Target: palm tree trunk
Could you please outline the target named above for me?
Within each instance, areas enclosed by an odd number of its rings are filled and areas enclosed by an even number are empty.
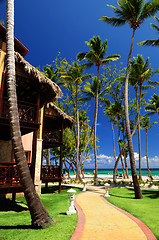
[[[141,144],[140,129],[140,113],[141,99],[141,86],[140,88],[139,99],[139,103],[138,105],[137,91],[136,92],[137,109],[138,113],[137,112],[138,120],[138,142],[139,156],[139,180],[142,180],[141,171]]]
[[[96,147],[96,133],[97,121],[98,105],[98,98],[99,82],[99,66],[97,66],[97,87],[96,92],[95,105],[94,120],[94,152],[95,168],[95,177],[94,175],[95,179],[95,183],[97,184],[98,173],[97,172],[97,162]]]
[[[79,153],[79,148],[80,140],[79,125],[79,113],[78,109],[77,96],[77,90],[78,84],[76,81],[76,112],[77,126],[77,171],[76,180],[80,180],[80,181],[82,180],[80,174],[80,168]]]
[[[47,211],[44,207],[38,195],[35,190],[33,183],[27,163],[25,154],[22,143],[21,136],[19,121],[18,109],[17,104],[16,87],[15,74],[15,69],[14,46],[14,0],[7,0],[7,11],[6,38],[7,50],[6,54],[7,60],[7,88],[8,92],[9,114],[10,128],[13,148],[15,156],[15,159],[17,166],[18,173],[20,177],[20,182],[22,186],[31,216],[33,226],[39,228],[46,227],[52,223],[52,219]]]
[[[116,157],[115,144],[115,137],[114,130],[113,123],[111,120],[111,124],[113,136],[113,147],[114,155],[115,165],[116,163]],[[112,173],[114,174],[118,176],[119,176],[117,168],[116,168],[115,172]]]
[[[133,30],[133,34],[132,34],[130,50],[128,57],[127,67],[126,72],[125,89],[125,97],[124,101],[125,109],[125,117],[126,129],[128,144],[129,153],[131,169],[132,177],[134,186],[135,198],[138,199],[142,198],[142,195],[139,184],[137,177],[137,175],[135,161],[133,147],[132,138],[130,128],[129,120],[128,105],[128,84],[130,69],[130,62],[133,46],[133,42],[134,38],[135,30]]]
[[[124,167],[123,163],[122,156],[121,154],[120,160],[121,158],[121,162],[123,174],[124,180],[125,178],[125,174]],[[120,123],[118,118],[118,143],[120,140]],[[119,143],[119,153],[121,150],[120,144]]]
[[[151,172],[149,166],[148,153],[148,129],[146,129],[146,159],[147,163],[148,175],[151,179],[152,177]]]
[[[124,156],[124,161],[125,165],[126,175],[127,179],[129,179],[128,169],[127,165],[126,152],[124,148],[123,152]],[[123,141],[125,141],[125,133],[124,135],[125,131],[125,127],[124,120],[122,117],[122,122],[123,128],[122,132],[123,136]]]

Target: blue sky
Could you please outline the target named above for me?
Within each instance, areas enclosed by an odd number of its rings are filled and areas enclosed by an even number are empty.
[[[88,50],[87,45],[84,43],[94,36],[100,35],[102,41],[106,39],[108,40],[108,46],[107,55],[118,53],[121,57],[116,64],[119,65],[122,61],[124,67],[126,66],[127,58],[130,46],[130,42],[132,31],[128,25],[119,28],[115,28],[99,20],[100,17],[105,16],[114,16],[112,9],[106,5],[108,4],[116,5],[116,1],[112,0],[107,1],[103,0],[75,0],[60,0],[56,1],[48,0],[44,1],[40,0],[15,0],[15,36],[29,49],[29,53],[26,55],[25,59],[31,63],[35,67],[39,66],[43,67],[47,64],[51,64],[58,54],[58,52],[61,52],[62,57],[70,61],[75,60],[78,52]],[[112,135],[110,123],[106,123],[108,119],[103,115],[102,109],[99,109],[98,116],[97,134],[99,138],[98,167],[101,168],[112,168],[114,162],[113,158]],[[138,53],[143,55],[145,59],[149,56],[150,58],[151,66],[154,70],[159,68],[159,62],[158,58],[159,48],[141,47],[136,44],[139,42],[146,39],[154,39],[158,38],[155,31],[149,27],[151,22],[155,23],[154,19],[152,18],[143,23],[141,27],[136,32],[134,43],[133,56],[137,56]],[[149,132],[149,151],[150,167],[159,167],[159,134],[158,130],[159,126],[157,123]],[[142,168],[146,167],[145,152],[145,133],[143,130],[141,134],[142,154]],[[0,19],[6,19],[6,1],[0,2]],[[133,137],[133,141],[137,167],[138,167],[138,158],[137,137]],[[93,156],[85,163],[85,167],[94,168],[94,164]],[[149,92],[146,96],[148,100],[154,93],[158,93],[158,89]],[[151,121],[159,121],[157,114]],[[159,80],[159,76],[156,75],[155,80]],[[92,122],[93,113],[90,117]]]

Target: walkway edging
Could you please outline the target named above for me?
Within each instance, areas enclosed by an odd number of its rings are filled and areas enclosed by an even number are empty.
[[[100,195],[100,196],[104,202],[105,201],[108,204],[121,212],[126,215],[136,223],[144,233],[146,235],[147,239],[148,240],[157,240],[155,236],[149,228],[140,220],[134,216],[122,209],[112,204],[108,201],[105,199],[103,195]]]
[[[78,214],[78,220],[77,225],[73,234],[70,240],[80,240],[81,236],[82,235],[85,223],[86,219],[85,221],[85,216],[81,207],[77,204],[76,197],[80,195],[85,193],[86,192],[82,192],[78,194],[77,194],[75,198],[75,204],[74,204]]]

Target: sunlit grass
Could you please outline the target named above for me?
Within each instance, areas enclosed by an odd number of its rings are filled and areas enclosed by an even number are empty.
[[[159,229],[158,225],[159,213],[159,190],[155,190],[151,189],[147,190],[146,189],[142,190],[143,198],[144,199],[134,199],[134,192],[132,189],[122,188],[112,188],[110,191],[110,198],[107,198],[108,201],[117,206],[125,210],[133,215],[139,219],[143,222],[149,227],[156,237],[158,240],[159,238]]]
[[[71,215],[66,215],[66,211],[68,210],[69,206],[69,201],[67,192],[68,188],[64,186],[61,194],[58,194],[58,191],[56,187],[49,187],[49,192],[41,194],[41,199],[44,205],[47,209],[52,217],[56,222],[56,223],[48,228],[40,230],[31,229],[30,224],[31,220],[29,211],[27,209],[26,203],[24,197],[16,197],[16,204],[11,203],[11,201],[4,203],[0,202],[0,240],[35,240],[33,239],[40,240],[59,240],[63,239],[68,240],[70,239],[73,233],[77,223],[77,214]],[[74,189],[79,193],[81,191],[77,188]],[[44,188],[43,191],[44,193]]]

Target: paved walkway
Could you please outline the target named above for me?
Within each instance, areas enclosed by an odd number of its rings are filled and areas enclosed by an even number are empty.
[[[147,239],[152,240],[156,239],[152,232],[148,229],[146,225],[131,215],[124,212],[124,211],[117,208],[110,204],[102,197],[105,193],[104,188],[100,187],[91,186],[87,187],[87,191],[76,196],[76,207],[78,211],[78,223],[75,231],[71,239],[72,240],[145,240]]]

